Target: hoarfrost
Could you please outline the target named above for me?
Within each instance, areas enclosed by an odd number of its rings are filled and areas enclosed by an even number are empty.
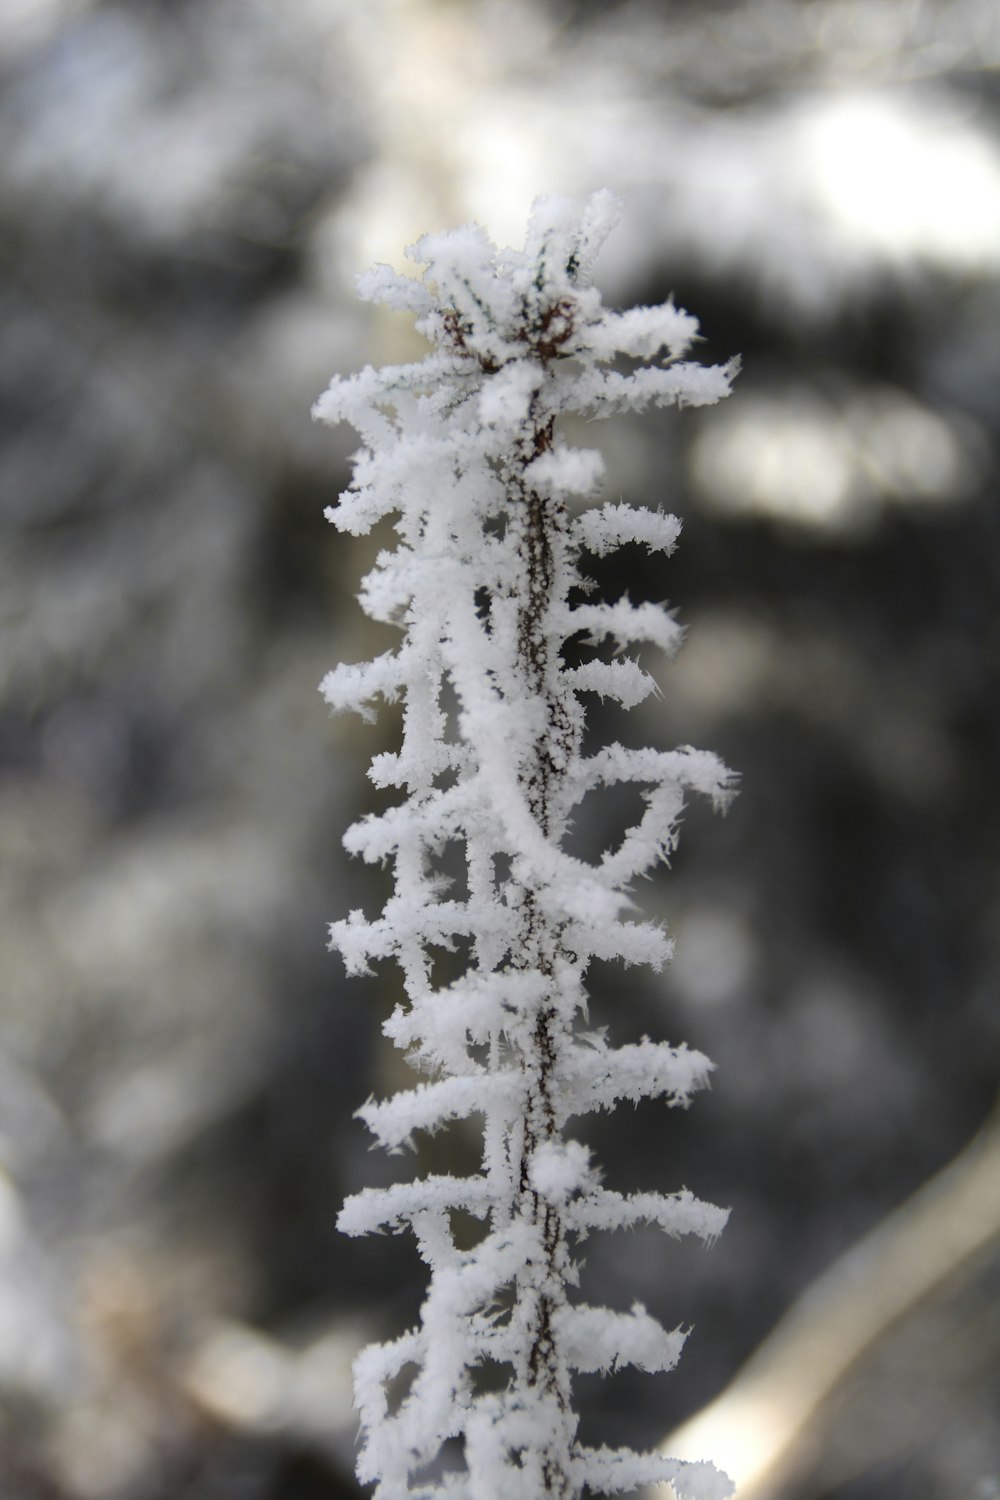
[[[337,666],[321,684],[330,707],[372,715],[376,699],[403,699],[402,746],[373,760],[370,780],[404,793],[397,806],[358,821],[344,837],[349,851],[393,865],[396,888],[378,917],[354,911],[330,928],[349,973],[366,973],[372,960],[393,957],[402,967],[406,994],[384,1031],[431,1078],[357,1112],[389,1151],[458,1120],[482,1120],[482,1165],[464,1179],[442,1174],[357,1193],[343,1206],[339,1226],[350,1235],[410,1228],[431,1277],[418,1328],[361,1354],[354,1373],[364,1436],[357,1471],[381,1500],[440,1496],[520,1500],[611,1493],[666,1479],[684,1500],[722,1500],[729,1484],[710,1466],[581,1445],[570,1395],[573,1370],[672,1369],[685,1335],[664,1330],[638,1303],[628,1313],[574,1303],[574,1244],[590,1232],[646,1223],[713,1242],[727,1214],[687,1192],[622,1195],[604,1188],[586,1147],[562,1134],[570,1117],[647,1098],[686,1108],[713,1066],[700,1052],[648,1040],[613,1048],[603,1035],[585,1033],[587,968],[594,957],[661,967],[672,943],[657,924],[631,919],[630,882],[669,856],[689,791],[726,806],[733,778],[709,752],[583,748],[587,694],[611,698],[628,710],[659,689],[648,669],[618,652],[645,642],[672,654],[682,629],[661,606],[583,602],[582,551],[603,555],[630,541],[669,554],[681,529],[675,517],[618,504],[594,504],[573,518],[568,500],[593,497],[604,474],[599,454],[567,445],[556,425],[565,412],[600,418],[653,405],[705,405],[726,396],[738,362],[709,368],[678,362],[697,336],[697,320],[672,304],[608,313],[589,277],[595,256],[619,214],[611,194],[596,194],[582,211],[558,198],[537,200],[523,252],[497,251],[479,226],[423,237],[406,253],[425,270],[413,280],[380,265],[360,280],[361,295],[411,312],[434,347],[424,360],[335,380],[313,409],[322,421],[351,421],[363,437],[352,484],[327,515],[341,530],[358,535],[393,514],[399,544],[380,554],[359,595],[366,612],[405,631],[402,647],[363,664]],[[637,783],[645,810],[592,865],[571,856],[565,846],[574,810],[592,788]],[[465,850],[467,897],[451,900],[441,857],[457,841]],[[466,973],[446,985],[435,982],[433,952],[467,950]],[[471,1251],[455,1244],[451,1215],[458,1210],[481,1220],[484,1234]],[[467,1474],[440,1471],[442,1445],[462,1437]],[[477,1390],[475,1371],[493,1363],[510,1371],[502,1392]],[[562,648],[576,635],[599,654],[572,668]],[[391,1413],[388,1388],[411,1367],[409,1392]],[[622,356],[639,363],[628,373],[607,367]]]

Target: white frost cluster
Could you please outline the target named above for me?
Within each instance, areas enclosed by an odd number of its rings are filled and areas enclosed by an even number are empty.
[[[585,973],[593,957],[661,967],[671,948],[661,928],[634,916],[630,885],[671,852],[686,794],[697,791],[723,807],[731,794],[730,773],[708,752],[583,748],[587,694],[634,706],[656,686],[629,650],[645,642],[672,652],[681,630],[659,606],[590,602],[580,559],[633,541],[670,553],[680,529],[674,517],[613,503],[581,508],[601,483],[600,456],[565,445],[559,419],[569,412],[597,418],[654,404],[706,404],[726,395],[737,364],[708,368],[682,362],[698,323],[673,305],[607,312],[590,280],[591,265],[618,212],[612,196],[597,193],[582,210],[554,198],[536,203],[523,252],[497,251],[478,227],[423,238],[407,253],[426,268],[418,281],[379,267],[362,280],[362,295],[413,311],[433,350],[421,361],[336,379],[314,408],[323,421],[350,421],[363,436],[352,483],[328,516],[342,530],[358,535],[392,514],[399,542],[379,555],[360,596],[368,615],[403,629],[401,646],[363,665],[340,665],[322,683],[330,706],[370,713],[375,698],[404,701],[402,745],[372,762],[371,781],[401,791],[398,805],[354,824],[344,840],[350,852],[394,866],[395,891],[375,918],[356,910],[330,930],[351,974],[391,957],[403,967],[406,997],[384,1028],[425,1080],[359,1113],[388,1150],[456,1120],[482,1119],[481,1169],[464,1179],[441,1175],[356,1194],[341,1211],[340,1226],[351,1235],[410,1227],[431,1274],[419,1326],[392,1342],[367,1348],[356,1365],[356,1394],[364,1432],[358,1472],[380,1499],[524,1500],[622,1492],[662,1479],[688,1500],[718,1500],[730,1487],[710,1466],[581,1444],[570,1397],[573,1371],[672,1368],[685,1336],[663,1330],[640,1305],[619,1313],[574,1301],[573,1246],[589,1232],[645,1223],[714,1241],[727,1213],[682,1192],[623,1195],[604,1188],[586,1148],[563,1136],[570,1117],[649,1097],[686,1107],[713,1067],[699,1052],[648,1040],[616,1048],[586,1030]],[[566,852],[573,815],[593,789],[629,782],[642,788],[643,816],[592,864]],[[481,1224],[474,1249],[455,1244],[455,1213]]]

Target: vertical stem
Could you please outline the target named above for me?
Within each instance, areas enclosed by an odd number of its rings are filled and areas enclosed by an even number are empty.
[[[544,1495],[569,1500],[576,1492],[570,1468],[574,1420],[571,1409],[570,1376],[557,1344],[554,1315],[564,1303],[569,1258],[564,1219],[556,1206],[542,1198],[530,1183],[530,1161],[539,1146],[559,1137],[554,1101],[555,1073],[563,1022],[554,989],[560,940],[541,910],[534,890],[521,892],[522,938],[515,966],[542,974],[547,987],[521,1060],[526,1086],[526,1101],[515,1180],[516,1212],[541,1230],[542,1264],[528,1264],[516,1283],[513,1317],[526,1336],[516,1380],[528,1404],[551,1404],[558,1415],[545,1450],[536,1456]],[[543,702],[545,723],[522,774],[530,808],[543,834],[551,834],[553,790],[567,728],[555,693],[551,638],[547,625],[555,583],[554,553],[557,533],[565,522],[564,505],[545,501],[516,470],[508,483],[522,566],[517,631],[517,675],[530,696]],[[521,457],[521,468],[552,446],[553,421],[537,428]]]

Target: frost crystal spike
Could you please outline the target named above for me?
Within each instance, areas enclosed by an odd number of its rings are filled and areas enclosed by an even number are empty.
[[[640,1305],[616,1312],[575,1301],[573,1247],[591,1231],[645,1223],[714,1241],[728,1215],[685,1192],[623,1195],[605,1188],[586,1148],[563,1134],[570,1117],[647,1097],[686,1107],[713,1067],[701,1053],[647,1040],[617,1048],[585,1030],[587,966],[593,957],[661,967],[672,946],[658,925],[634,918],[629,885],[670,853],[686,793],[702,793],[724,808],[733,780],[716,756],[687,748],[669,753],[612,745],[584,754],[585,701],[591,693],[632,708],[656,687],[628,650],[645,642],[672,653],[681,632],[662,608],[587,601],[581,553],[603,555],[630,541],[669,554],[680,530],[672,515],[592,500],[603,477],[600,455],[566,445],[559,420],[569,413],[595,418],[654,405],[710,405],[728,394],[737,363],[707,368],[683,361],[698,323],[672,304],[608,312],[589,278],[596,253],[618,217],[614,198],[600,192],[580,211],[561,199],[536,202],[523,252],[497,251],[478,226],[423,238],[406,253],[426,268],[419,282],[380,266],[361,280],[362,296],[413,312],[433,350],[421,361],[336,379],[314,408],[320,420],[352,422],[363,438],[351,485],[327,515],[340,530],[359,535],[394,514],[398,544],[380,554],[360,593],[367,614],[403,630],[400,647],[362,665],[340,665],[321,685],[330,706],[371,715],[374,698],[404,701],[400,750],[375,757],[368,774],[377,787],[400,789],[399,804],[350,828],[347,850],[394,867],[394,892],[377,918],[354,911],[330,930],[350,974],[367,973],[370,960],[393,957],[403,969],[406,997],[384,1028],[426,1080],[358,1113],[388,1150],[458,1119],[482,1119],[482,1166],[472,1177],[433,1176],[352,1196],[338,1221],[348,1235],[409,1227],[431,1274],[418,1328],[363,1352],[354,1371],[364,1437],[357,1471],[379,1500],[536,1500],[619,1493],[662,1479],[686,1500],[717,1500],[731,1488],[712,1466],[581,1444],[571,1400],[572,1372],[672,1368],[685,1335],[663,1330]],[[646,811],[594,864],[566,851],[572,815],[592,789],[621,783],[642,787]],[[474,1249],[455,1245],[452,1216],[458,1210],[482,1224]],[[465,972],[448,984],[439,979],[441,953],[461,953]],[[449,882],[442,863],[458,847],[464,876]],[[389,1388],[411,1375],[406,1398],[390,1410]],[[567,665],[564,647],[585,645],[583,665]]]

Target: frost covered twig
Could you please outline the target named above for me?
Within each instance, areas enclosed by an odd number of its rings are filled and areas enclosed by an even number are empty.
[[[709,368],[683,362],[698,324],[672,304],[610,313],[589,281],[592,263],[617,214],[613,198],[601,193],[581,213],[559,199],[536,203],[523,253],[498,252],[478,227],[423,238],[407,253],[426,268],[420,282],[379,267],[362,280],[363,295],[412,311],[434,350],[421,362],[336,379],[314,409],[322,420],[351,422],[364,438],[351,485],[328,516],[354,535],[395,514],[396,550],[381,553],[360,595],[368,615],[404,629],[402,645],[367,664],[337,667],[322,684],[329,704],[370,713],[374,698],[404,700],[402,747],[373,761],[371,781],[404,794],[396,807],[353,825],[344,842],[368,861],[393,861],[395,890],[376,919],[355,911],[330,929],[350,973],[390,956],[403,967],[406,997],[384,1028],[428,1079],[359,1113],[389,1150],[454,1120],[483,1117],[482,1168],[471,1177],[436,1176],[354,1196],[339,1219],[349,1235],[409,1225],[431,1273],[419,1328],[364,1352],[354,1371],[364,1434],[358,1472],[382,1500],[449,1495],[477,1500],[520,1500],[618,1493],[661,1478],[691,1500],[728,1494],[726,1479],[707,1465],[581,1445],[570,1396],[573,1371],[673,1367],[684,1335],[663,1330],[639,1305],[621,1313],[573,1302],[573,1244],[591,1230],[654,1222],[668,1233],[717,1237],[727,1214],[684,1193],[622,1195],[603,1189],[586,1147],[563,1136],[570,1116],[654,1096],[685,1107],[713,1066],[701,1053],[646,1040],[620,1049],[584,1030],[586,969],[595,956],[661,967],[671,948],[659,926],[634,919],[629,884],[669,854],[686,794],[694,790],[725,806],[732,777],[711,753],[627,749],[617,744],[584,754],[585,694],[596,693],[631,708],[656,686],[627,649],[645,641],[672,652],[680,632],[661,608],[582,601],[581,551],[603,555],[632,540],[669,554],[680,530],[675,518],[615,503],[579,508],[601,484],[600,455],[566,445],[558,421],[569,412],[599,417],[656,404],[709,404],[726,395],[737,364]],[[589,865],[566,851],[572,815],[593,788],[625,782],[641,785],[647,809],[617,846]],[[460,1250],[451,1231],[456,1211],[481,1221],[480,1242]],[[461,978],[441,983],[439,957],[458,950],[466,963]],[[464,862],[461,890],[445,878],[446,851],[458,845]],[[594,647],[584,665],[567,666],[563,649],[572,638]],[[462,1441],[464,1468],[448,1469],[441,1452],[450,1439]],[[407,1395],[391,1410],[388,1392],[408,1372]],[[639,362],[628,374],[612,367],[620,355]]]

